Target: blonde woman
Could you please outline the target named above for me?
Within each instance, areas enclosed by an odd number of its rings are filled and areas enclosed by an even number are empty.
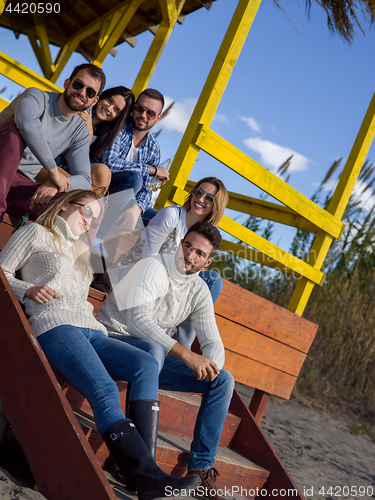
[[[17,297],[24,306],[32,328],[51,365],[74,387],[87,398],[93,410],[97,427],[117,463],[122,474],[134,474],[138,484],[138,499],[147,500],[163,496],[167,486],[178,490],[196,486],[201,482],[197,475],[192,479],[168,476],[157,466],[147,440],[151,434],[157,434],[157,412],[153,407],[158,405],[158,367],[155,358],[146,352],[109,337],[105,328],[93,315],[93,308],[87,299],[92,273],[88,248],[79,238],[91,227],[98,224],[101,208],[94,191],[74,190],[63,195],[44,212],[37,220],[14,233],[0,254],[0,263]],[[134,413],[134,420],[126,418],[121,408],[119,394],[115,380],[127,380],[131,382],[129,416]],[[21,273],[21,279],[14,277],[17,270]]]
[[[190,227],[197,222],[206,221],[217,227],[221,219],[228,201],[228,194],[223,182],[215,177],[206,177],[197,182],[189,194],[183,206],[179,207],[172,206],[161,209],[150,221],[140,237],[141,241],[133,250],[118,259],[115,270],[119,278],[123,277],[130,265],[136,262],[141,257],[143,258],[161,253],[174,253]],[[222,279],[216,271],[204,270],[199,274],[206,282],[210,290],[214,304],[220,294],[222,289]]]

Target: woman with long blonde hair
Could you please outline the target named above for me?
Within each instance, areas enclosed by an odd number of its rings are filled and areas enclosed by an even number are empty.
[[[201,482],[199,477],[178,478],[167,475],[157,466],[154,457],[154,449],[149,449],[154,443],[148,436],[157,434],[158,418],[158,367],[156,359],[146,352],[109,337],[105,327],[93,316],[93,307],[87,299],[92,276],[88,248],[79,238],[92,226],[98,224],[101,213],[98,197],[93,191],[75,190],[63,195],[54,203],[33,223],[23,227],[14,233],[0,254],[0,264],[15,294],[24,307],[31,326],[49,362],[60,374],[88,400],[93,410],[97,428],[113,455],[122,474],[134,474],[138,484],[138,499],[143,500],[164,496],[166,486],[179,490],[196,486]],[[130,380],[129,415],[133,420],[126,418],[120,404],[120,398],[115,380]],[[15,274],[19,269],[22,279],[16,278]]]

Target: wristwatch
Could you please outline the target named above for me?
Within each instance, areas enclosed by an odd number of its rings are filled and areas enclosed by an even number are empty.
[[[150,169],[150,176],[153,177],[156,175],[157,171],[157,167],[153,166],[151,166]],[[151,173],[151,167],[155,168],[154,169],[154,171],[155,172]]]

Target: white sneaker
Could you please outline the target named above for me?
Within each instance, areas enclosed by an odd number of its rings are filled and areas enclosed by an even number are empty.
[[[108,254],[104,246],[102,241],[99,237],[95,237],[91,246],[90,251],[94,254],[100,257],[108,258]]]

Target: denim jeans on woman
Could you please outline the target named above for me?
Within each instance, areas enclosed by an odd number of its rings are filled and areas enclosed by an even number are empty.
[[[95,422],[101,435],[113,424],[125,418],[124,413],[120,405],[120,396],[115,380],[130,381],[130,388],[129,401],[136,400],[158,400],[158,365],[156,359],[146,352],[133,346],[106,336],[100,331],[66,325],[60,325],[38,336],[38,340],[50,364],[77,390],[87,399],[94,413]]]

